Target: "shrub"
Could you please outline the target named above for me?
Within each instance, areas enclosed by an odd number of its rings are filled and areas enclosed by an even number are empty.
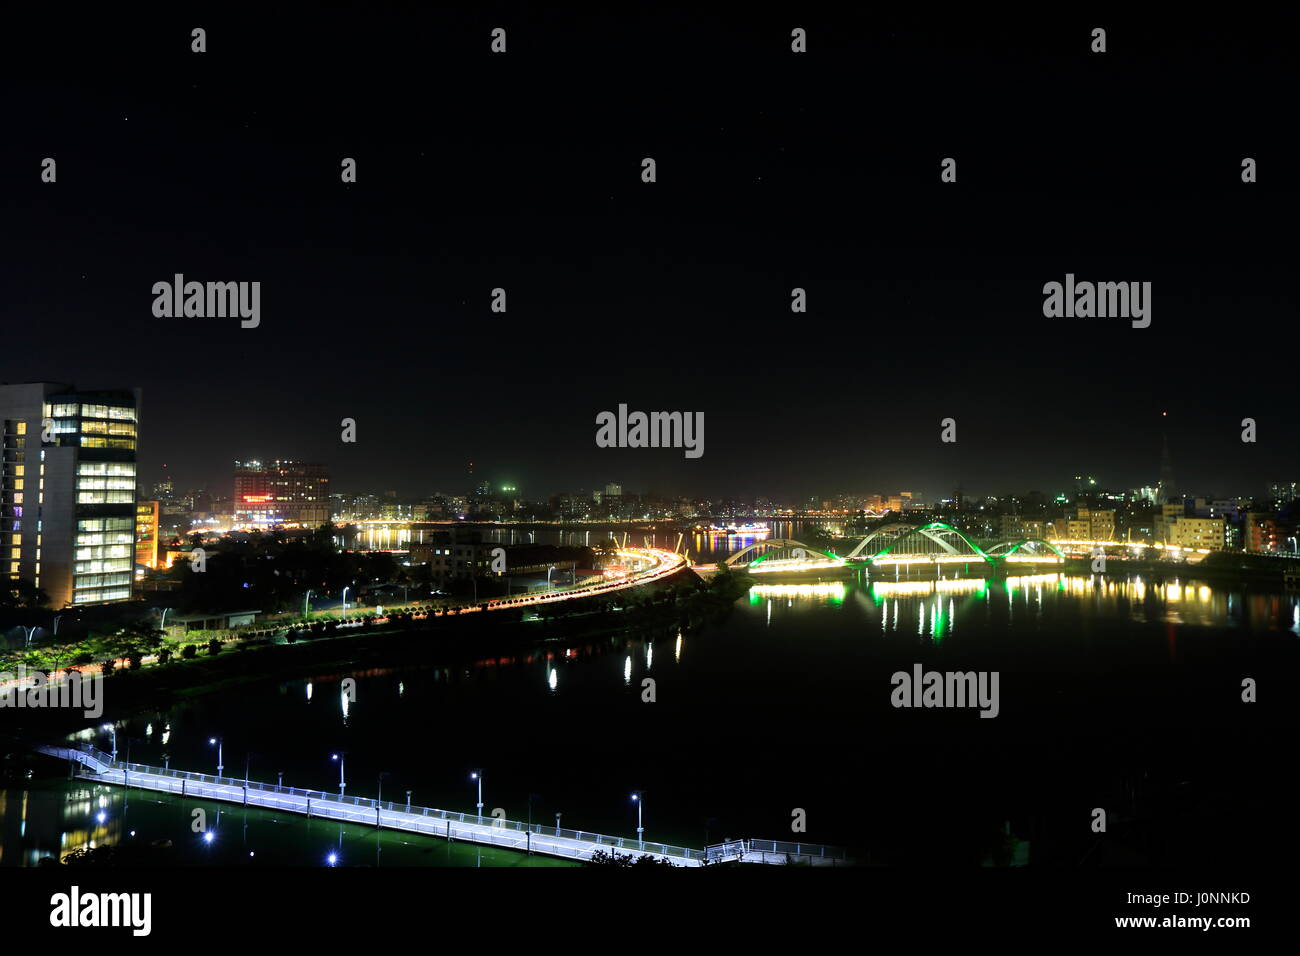
[[[197,654],[197,645],[193,644],[186,644],[181,650],[181,657],[185,659],[193,659]]]
[[[207,649],[210,656],[215,656],[221,651],[222,643],[214,637],[207,645]]]

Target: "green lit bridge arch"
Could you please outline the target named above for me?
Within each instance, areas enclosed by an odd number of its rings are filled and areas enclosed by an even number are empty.
[[[921,525],[894,523],[880,528],[865,537],[843,556],[793,539],[767,539],[753,543],[724,560],[727,567],[742,567],[754,573],[923,564],[981,564],[994,567],[1009,563],[1062,564],[1066,558],[1059,548],[1044,539],[1024,539],[1002,542],[983,548],[953,526],[937,521]]]
[[[845,558],[793,539],[769,539],[757,541],[725,559],[724,564],[729,567],[744,567],[751,571],[802,570],[821,569],[846,566]]]
[[[1065,556],[1060,548],[1048,541],[1041,539],[1022,539],[1015,542],[1004,542],[991,546],[986,552],[989,557],[1009,561],[1029,561],[1050,560],[1057,558],[1063,561]]]
[[[846,556],[848,560],[863,560],[874,563],[894,557],[930,555],[967,561],[988,560],[990,556],[961,532],[949,525],[941,522],[932,522],[925,525],[892,524],[879,529],[866,537]]]

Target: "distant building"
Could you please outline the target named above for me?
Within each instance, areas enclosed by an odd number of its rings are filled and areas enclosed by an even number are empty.
[[[1024,539],[1046,539],[1049,535],[1047,525],[1044,521],[1036,519],[1029,519],[1019,515],[1001,515],[999,519],[999,536],[1002,540],[1017,541]]]
[[[454,530],[413,529],[408,546],[410,564],[428,564],[434,580],[442,584],[449,580],[487,574],[490,570],[493,549],[503,547],[499,543],[483,541],[478,533],[459,534]]]
[[[1223,518],[1201,518],[1184,516],[1174,518],[1169,522],[1166,543],[1171,546],[1183,548],[1221,550],[1225,547],[1225,523]]]
[[[1115,541],[1116,525],[1116,512],[1112,509],[1100,509],[1078,508],[1077,513],[1077,520],[1087,525],[1086,540],[1097,541]]]
[[[1245,550],[1253,552],[1274,552],[1280,550],[1280,536],[1276,516],[1270,512],[1252,512],[1247,513],[1245,523]]]
[[[156,500],[138,502],[136,506],[135,539],[135,564],[153,570],[158,567],[160,502]]]
[[[136,464],[140,390],[78,391],[70,386],[48,383],[0,385],[0,427],[4,439],[0,491],[0,560],[8,577],[28,579],[46,592],[54,608],[127,600],[132,596],[136,511]]]
[[[260,525],[293,524],[315,527],[330,520],[329,478],[323,465],[290,461],[277,461],[268,462],[254,461],[236,462],[234,477],[234,514],[236,522]]]
[[[1172,504],[1162,504],[1157,507],[1154,519],[1154,533],[1156,543],[1172,543],[1172,526],[1174,522],[1185,516],[1186,512],[1185,506],[1181,502]]]
[[[1269,486],[1269,493],[1273,509],[1281,509],[1290,503],[1300,499],[1300,482],[1272,482]]]

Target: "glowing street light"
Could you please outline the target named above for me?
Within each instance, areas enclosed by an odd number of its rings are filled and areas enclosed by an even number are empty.
[[[638,826],[637,830],[638,836],[638,841],[644,850],[644,842],[643,835],[644,831],[642,815],[643,811],[643,791],[637,791],[632,793],[631,800],[637,804],[638,816]]]
[[[471,773],[471,779],[476,780],[478,789],[478,799],[477,806],[479,822],[481,823],[483,816],[482,812],[484,805],[482,797],[482,770],[476,770]]]
[[[105,723],[102,728],[105,731],[111,734],[112,744],[112,760],[117,761],[117,741],[115,727],[113,724]]]
[[[338,761],[340,766],[339,791],[341,798],[345,792],[345,762],[346,752],[342,751],[331,755],[331,759]]]
[[[217,736],[209,739],[209,744],[217,746],[218,750],[218,755],[217,776],[221,777],[223,769],[223,737]]]

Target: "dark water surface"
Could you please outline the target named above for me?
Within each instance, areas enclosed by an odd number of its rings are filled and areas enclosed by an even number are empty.
[[[646,839],[697,846],[742,836],[848,845],[859,859],[903,863],[978,863],[996,859],[1007,831],[1025,843],[1017,858],[1052,864],[1151,862],[1250,863],[1296,833],[1283,791],[1294,759],[1300,615],[1297,595],[1187,580],[1039,575],[1001,580],[897,580],[887,577],[760,585],[739,601],[724,623],[688,633],[662,628],[437,666],[352,670],[208,695],[165,712],[142,713],[118,726],[119,748],[137,761],[215,773],[218,753],[208,738],[222,735],[225,773],[273,782],[337,791],[339,766],[329,755],[346,750],[347,793],[373,797],[382,770],[384,797],[452,810],[474,810],[473,768],[483,768],[485,813],[500,806],[511,819],[532,819],[618,835],[636,835],[635,790],[643,790]],[[893,707],[891,675],[920,663],[925,670],[998,671],[998,717],[982,720],[977,709]],[[70,847],[86,840],[87,785],[60,785],[50,794],[9,789],[3,809],[8,864],[21,802],[27,830]],[[319,863],[325,823],[319,823],[281,852],[300,862]],[[423,849],[406,854],[395,844],[390,862],[465,863]],[[1108,833],[1100,841],[1089,827],[1094,807],[1108,811]],[[1257,680],[1257,703],[1242,702],[1244,678]],[[259,835],[302,828],[258,821]],[[155,829],[171,837],[184,808],[165,808],[177,820]],[[641,700],[646,677],[655,680],[655,702]],[[796,810],[806,814],[806,833],[791,832]],[[344,677],[356,679],[355,700],[344,701]],[[137,793],[132,809],[164,798]]]

